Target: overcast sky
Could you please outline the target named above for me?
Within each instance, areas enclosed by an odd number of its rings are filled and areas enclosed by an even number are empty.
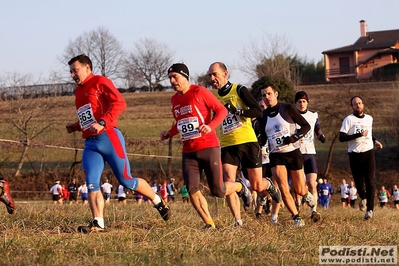
[[[285,0],[279,1],[252,0],[240,1],[227,0],[220,1],[214,0],[188,1],[175,0],[171,1],[145,0],[92,0],[19,0],[7,1],[3,0],[0,4],[0,78],[8,72],[48,77],[50,70],[70,71],[67,66],[59,63],[58,59],[69,42],[82,34],[96,29],[100,26],[105,28],[120,41],[125,49],[132,50],[135,43],[142,38],[154,39],[169,46],[175,53],[175,62],[186,62],[192,75],[204,74],[213,61],[222,61],[226,63],[231,73],[231,81],[250,85],[252,81],[233,67],[242,64],[242,51],[253,41],[261,41],[265,34],[285,36],[299,56],[316,61],[321,60],[323,51],[354,43],[360,35],[360,20],[366,20],[368,31],[399,29],[399,1],[344,0],[328,1]]]

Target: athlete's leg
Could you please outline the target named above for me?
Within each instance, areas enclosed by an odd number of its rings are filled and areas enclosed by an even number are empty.
[[[226,195],[226,199],[229,207],[233,216],[235,219],[235,221],[241,221],[240,204],[239,198],[237,194],[238,193],[232,193],[228,195]],[[235,182],[236,178],[237,172],[238,167],[234,165],[226,163],[224,163],[223,166],[223,174],[225,182]]]
[[[85,139],[85,145],[82,156],[82,165],[86,175],[86,180],[88,188],[88,200],[89,204],[92,214],[93,218],[98,217],[103,219],[104,198],[100,189],[100,182],[101,174],[103,170],[104,166],[104,160],[103,156],[99,153],[98,148],[99,142],[95,139]]]
[[[365,156],[364,161],[363,167],[364,171],[364,178],[366,191],[367,205],[367,211],[374,210],[375,188],[374,182],[375,178],[375,165],[376,167],[374,153],[372,150],[363,155]]]
[[[273,177],[276,181],[280,190],[284,204],[292,215],[294,216],[298,214],[298,212],[296,208],[294,200],[290,192],[290,188],[288,182],[288,174],[285,165],[276,165],[276,166],[272,168]]]

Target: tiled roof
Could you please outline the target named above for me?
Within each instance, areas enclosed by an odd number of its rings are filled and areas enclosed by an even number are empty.
[[[356,51],[374,49],[382,49],[391,47],[395,45],[399,40],[399,29],[397,30],[391,30],[381,31],[367,32],[367,36],[358,38],[358,39],[354,44],[341,47],[329,50],[323,51],[322,54],[327,54],[346,53]]]

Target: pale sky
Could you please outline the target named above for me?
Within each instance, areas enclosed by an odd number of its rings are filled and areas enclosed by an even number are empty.
[[[299,56],[316,62],[322,59],[322,51],[352,44],[360,37],[360,20],[366,21],[368,31],[399,29],[399,1],[344,0],[328,1],[285,0],[277,1],[255,0],[238,1],[230,0],[173,1],[147,0],[92,0],[18,0],[8,1],[2,0],[0,4],[0,78],[10,72],[48,77],[50,70],[56,70],[68,72],[69,68],[58,61],[68,43],[84,33],[94,30],[100,26],[106,28],[115,38],[119,40],[125,49],[131,51],[138,40],[146,38],[154,39],[169,46],[175,53],[175,62],[185,62],[189,68],[191,76],[205,73],[212,62],[223,61],[230,70],[231,81],[249,85],[253,82],[233,67],[242,64],[242,52],[252,41],[259,42],[267,34],[285,36]]]

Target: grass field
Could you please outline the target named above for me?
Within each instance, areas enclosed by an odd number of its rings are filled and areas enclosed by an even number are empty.
[[[304,212],[306,227],[294,228],[291,224],[290,216],[285,209],[279,214],[280,225],[272,227],[267,216],[259,222],[251,212],[243,212],[244,228],[235,228],[228,208],[218,199],[217,209],[214,199],[210,199],[210,208],[219,229],[211,232],[200,231],[203,225],[191,206],[178,203],[171,205],[173,215],[170,221],[164,222],[153,207],[130,203],[124,207],[114,203],[107,206],[105,215],[108,232],[100,234],[82,235],[76,232],[76,228],[91,217],[88,206],[53,206],[47,191],[57,178],[66,184],[70,178],[69,169],[73,161],[80,159],[83,142],[79,134],[66,134],[65,123],[76,120],[73,97],[51,98],[0,102],[0,119],[4,126],[0,128],[0,138],[18,143],[0,141],[0,173],[7,178],[17,202],[17,213],[13,216],[8,215],[4,208],[0,224],[1,228],[0,265],[318,265],[318,246],[325,245],[349,246],[354,245],[395,245],[399,242],[398,211],[392,208],[382,210],[376,207],[375,216],[371,221],[363,221],[364,213],[356,209],[341,209],[337,197],[329,210],[320,210],[324,218],[314,225]],[[327,164],[327,156],[334,136],[338,131],[343,118],[350,113],[349,98],[356,94],[362,96],[366,104],[366,112],[374,116],[374,134],[385,146],[383,150],[376,152],[377,164],[377,185],[384,184],[389,187],[398,181],[398,122],[399,100],[397,83],[375,84],[340,84],[325,86],[300,87],[296,90],[306,90],[310,98],[310,109],[318,111],[321,125],[328,140],[324,145],[317,143],[319,170],[322,174]],[[159,141],[158,136],[161,130],[170,128],[173,121],[170,109],[170,98],[173,93],[165,92],[132,94],[123,94],[129,106],[119,120],[119,126],[125,136],[133,174],[149,180],[162,180],[166,178],[160,169],[166,170],[168,160],[162,156],[168,155],[168,143]],[[345,143],[337,143],[333,148],[333,157],[329,177],[335,189],[343,178],[351,179]],[[23,123],[29,116],[34,117],[27,128],[30,136],[46,125],[51,124],[49,130],[31,140],[21,177],[11,176],[21,154],[23,134],[12,123]],[[172,168],[179,187],[182,183],[180,169],[181,143],[175,138],[173,144]],[[83,171],[77,170],[75,174],[79,182],[84,179]],[[40,194],[45,201],[32,200],[34,193]],[[111,184],[117,185],[115,178],[111,178]],[[113,177],[107,170],[104,175]]]
[[[334,195],[332,206],[326,210],[319,208],[323,219],[315,224],[307,217],[308,209],[302,210],[306,225],[301,228],[293,227],[289,214],[285,208],[280,212],[279,225],[270,225],[270,216],[263,215],[262,220],[257,220],[252,211],[243,212],[244,224],[242,228],[233,227],[232,217],[227,207],[221,199],[217,200],[217,207],[214,199],[209,198],[211,213],[215,218],[218,229],[214,231],[201,231],[203,225],[191,205],[178,202],[171,204],[172,218],[165,223],[151,205],[139,205],[131,199],[126,206],[117,204],[115,199],[105,209],[107,232],[84,235],[76,231],[77,226],[84,224],[90,216],[88,205],[53,205],[49,196],[47,201],[17,202],[18,210],[14,216],[8,215],[4,208],[0,224],[1,228],[0,265],[153,265],[318,265],[319,246],[395,246],[399,243],[398,210],[392,208],[382,209],[376,206],[374,219],[367,221],[362,220],[364,213],[356,209],[342,208],[336,195]]]

